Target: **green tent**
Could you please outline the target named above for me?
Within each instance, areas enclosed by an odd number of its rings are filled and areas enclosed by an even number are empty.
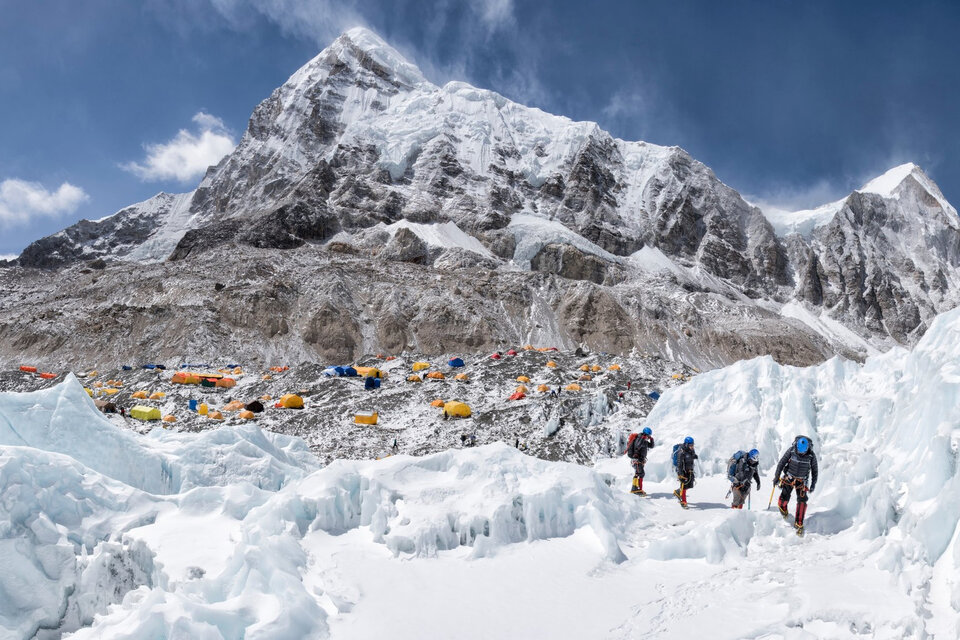
[[[129,415],[133,418],[146,421],[151,420],[161,420],[161,411],[157,408],[138,405],[131,408]]]

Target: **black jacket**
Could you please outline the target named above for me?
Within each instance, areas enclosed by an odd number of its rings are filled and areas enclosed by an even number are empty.
[[[628,448],[626,453],[631,459],[637,459],[642,463],[646,463],[648,449],[652,448],[655,446],[653,437],[645,434],[639,434],[633,441]]]
[[[795,444],[784,453],[779,462],[775,474],[775,478],[779,479],[785,470],[787,476],[800,479],[805,483],[809,474],[811,477],[811,481],[808,487],[810,491],[814,490],[818,479],[818,466],[817,459],[812,447],[802,454],[798,453]]]
[[[760,479],[757,464],[751,464],[746,456],[737,461],[738,462],[731,480],[733,485],[737,486],[747,484],[753,479],[759,484]]]
[[[677,465],[678,475],[686,477],[693,477],[695,470],[695,461],[698,457],[693,448],[686,445],[681,445],[677,452]]]

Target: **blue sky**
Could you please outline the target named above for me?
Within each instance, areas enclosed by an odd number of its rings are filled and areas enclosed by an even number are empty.
[[[18,253],[28,243],[83,218],[96,219],[161,191],[186,192],[196,185],[207,161],[224,153],[241,137],[253,107],[342,31],[359,23],[372,28],[417,64],[434,83],[460,79],[554,113],[597,122],[619,137],[682,146],[743,194],[787,208],[804,208],[836,199],[897,164],[913,160],[928,171],[954,205],[960,203],[960,38],[960,3],[929,0],[911,2],[751,1],[524,2],[519,0],[452,1],[375,0],[360,2],[329,0],[33,0],[0,0],[0,255]]]

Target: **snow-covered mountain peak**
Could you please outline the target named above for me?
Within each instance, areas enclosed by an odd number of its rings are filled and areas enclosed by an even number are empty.
[[[894,197],[894,193],[907,178],[912,175],[919,175],[925,177],[921,169],[915,163],[906,163],[892,168],[883,174],[871,180],[858,190],[860,193],[872,193],[886,197]]]

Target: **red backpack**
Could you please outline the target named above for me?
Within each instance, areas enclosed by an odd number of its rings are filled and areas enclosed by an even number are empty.
[[[623,453],[627,455],[630,451],[634,441],[638,437],[639,433],[632,433],[629,435],[627,447]]]

